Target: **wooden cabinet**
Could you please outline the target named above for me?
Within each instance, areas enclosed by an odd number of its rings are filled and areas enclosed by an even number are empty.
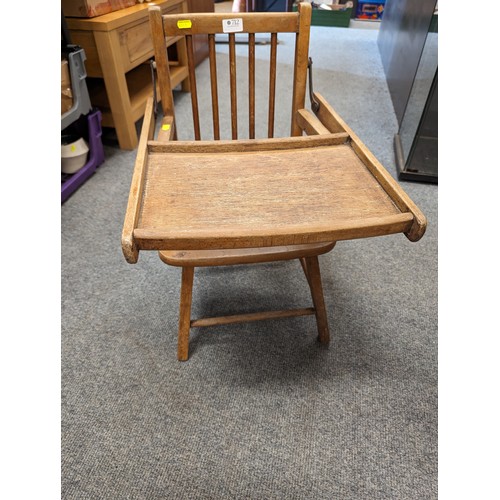
[[[144,114],[146,99],[153,94],[151,71],[148,61],[154,56],[148,17],[148,3],[141,3],[131,7],[93,18],[65,18],[72,43],[81,46],[84,50],[87,58],[85,62],[91,104],[102,111],[102,126],[115,128],[120,147],[124,149],[136,149],[138,142],[136,123]],[[177,59],[172,58],[171,74],[172,86],[182,85],[182,90],[189,91],[187,60],[184,37],[172,37],[166,42]],[[162,8],[162,14],[189,12],[188,0],[158,0],[154,3]],[[198,63],[206,57],[203,40],[197,40],[196,51]],[[200,0],[190,0],[195,10]]]

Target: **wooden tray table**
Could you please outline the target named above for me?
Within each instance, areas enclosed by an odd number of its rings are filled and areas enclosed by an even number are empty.
[[[337,121],[343,131],[319,135],[257,140],[215,141],[176,141],[164,142],[149,140],[152,135],[141,137],[123,232],[122,245],[125,257],[129,263],[137,263],[139,250],[201,250],[281,246],[334,241],[403,233],[412,241],[422,238],[426,225],[425,218],[398,184],[343,122]]]

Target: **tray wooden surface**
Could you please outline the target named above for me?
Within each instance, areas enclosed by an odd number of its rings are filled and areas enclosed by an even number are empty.
[[[414,242],[424,234],[426,221],[404,192],[382,167],[378,167],[350,134],[343,131],[329,134],[273,139],[225,141],[180,141],[160,142],[141,137],[122,240],[123,253],[129,262],[136,262],[139,250],[198,250],[266,247],[315,243],[402,233]]]

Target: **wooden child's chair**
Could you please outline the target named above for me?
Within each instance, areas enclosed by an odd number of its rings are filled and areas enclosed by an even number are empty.
[[[149,12],[163,117],[155,140],[154,102],[148,101],[141,135],[122,238],[123,251],[128,262],[136,263],[140,249],[157,250],[164,264],[182,267],[182,275],[178,339],[178,360],[188,360],[190,328],[303,315],[315,315],[319,341],[327,345],[330,339],[318,257],[332,250],[337,240],[403,232],[414,242],[425,232],[425,217],[323,98],[318,93],[311,93],[314,114],[305,109],[311,5],[303,2],[294,13],[188,14],[162,15],[159,7],[150,6]],[[300,309],[261,312],[192,320],[191,311],[194,271],[196,267],[262,263],[299,258],[311,291],[313,306]],[[195,141],[178,141],[167,44],[173,37],[184,37],[188,67]],[[296,33],[292,95],[290,138],[274,138],[277,38],[280,32]],[[213,140],[202,142],[192,36],[208,34],[212,108]],[[255,139],[255,33],[270,33],[270,70],[269,74],[267,139]],[[231,117],[231,140],[220,140],[215,35],[226,32],[228,25]],[[248,139],[238,139],[235,37],[233,29],[248,34]],[[224,184],[241,169],[245,185],[242,189],[236,179],[227,190]],[[284,184],[283,192],[277,197],[266,181]],[[320,186],[309,189],[307,180],[311,175]],[[345,188],[330,195],[327,190],[343,184]],[[315,168],[313,157],[321,167]]]

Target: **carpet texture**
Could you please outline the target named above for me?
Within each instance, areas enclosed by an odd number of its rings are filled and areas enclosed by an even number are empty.
[[[143,252],[136,266],[125,263],[119,243],[136,152],[105,145],[106,161],[87,182],[62,205],[62,495],[63,499],[357,499],[437,499],[437,185],[400,182],[428,218],[428,229],[421,242],[411,243],[402,235],[342,242],[320,260],[331,335],[330,348],[319,346],[313,316],[192,330],[189,362],[178,363],[176,355],[180,270],[164,265],[154,252]],[[398,129],[377,47],[377,31],[312,26],[311,39],[315,90],[322,93],[395,178],[393,138]],[[298,260],[273,264],[199,269],[195,275],[193,317],[312,305],[309,290]],[[284,75],[291,70],[293,40],[281,35],[279,46],[278,97],[287,100],[292,91]],[[191,114],[188,97],[176,92],[178,127],[184,132]],[[244,78],[247,45],[238,45],[238,73]],[[257,46],[258,66],[266,71],[269,46]],[[218,44],[221,78],[227,70],[227,45]],[[276,122],[277,135],[288,135],[289,111]],[[198,67],[200,89],[207,88],[208,60]],[[201,99],[202,117],[210,116],[209,100]],[[267,85],[266,74],[258,77],[259,85]],[[266,117],[265,105],[258,105],[259,114]],[[242,135],[246,134],[243,118],[240,122]],[[190,129],[180,137],[190,138]]]

